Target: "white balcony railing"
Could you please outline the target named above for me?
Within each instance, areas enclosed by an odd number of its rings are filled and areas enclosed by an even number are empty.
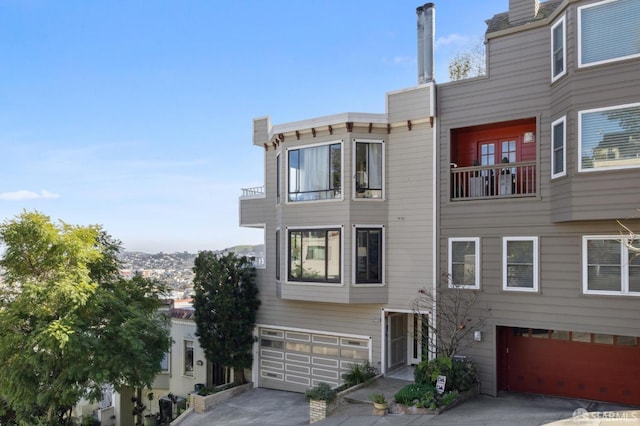
[[[463,200],[493,198],[527,197],[536,195],[536,164],[534,160],[530,162],[506,163],[497,165],[466,167],[451,167],[451,200]]]
[[[246,188],[242,188],[242,192],[241,199],[263,198],[265,197],[264,185],[259,187]]]

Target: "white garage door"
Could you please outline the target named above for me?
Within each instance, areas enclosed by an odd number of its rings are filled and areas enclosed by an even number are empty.
[[[305,332],[274,328],[259,328],[259,379],[258,386],[282,390],[301,392],[322,382],[329,383],[332,387],[342,384],[342,374],[348,372],[353,363],[361,363],[370,359],[370,338],[361,336],[349,336],[334,334]]]

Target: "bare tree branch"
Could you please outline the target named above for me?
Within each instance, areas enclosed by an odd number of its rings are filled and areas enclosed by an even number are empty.
[[[433,289],[420,289],[414,303],[413,309],[417,313],[432,312],[429,318],[423,320],[423,328],[428,329],[430,342],[436,347],[437,353],[451,357],[474,342],[471,338],[474,331],[482,328],[486,323],[486,317],[480,315],[474,318],[474,313],[479,296],[479,292],[461,286],[453,284],[449,275],[444,274]],[[435,319],[432,313],[435,306]]]

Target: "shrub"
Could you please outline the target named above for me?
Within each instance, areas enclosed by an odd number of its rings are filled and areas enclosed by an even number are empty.
[[[205,396],[210,395],[216,392],[217,391],[213,388],[209,387],[201,387],[197,392],[197,394],[201,396]]]
[[[305,392],[305,398],[308,400],[323,400],[327,402],[331,402],[336,398],[337,394],[336,390],[331,388],[329,384],[325,383],[320,383],[313,388],[309,389]]]
[[[427,394],[431,393],[435,394],[435,389],[432,385],[424,384],[413,383],[404,387],[397,392],[394,396],[395,402],[406,405],[413,405],[422,400]]]
[[[445,356],[441,356],[430,361],[422,361],[416,368],[414,374],[415,383],[428,384],[435,386],[438,376],[442,375],[447,377],[445,390],[451,391],[456,390],[460,392],[468,390],[475,384],[479,382],[477,368],[472,362],[465,360],[454,360]]]
[[[369,362],[365,361],[364,363],[360,364],[356,363],[352,364],[349,372],[342,375],[346,387],[351,387],[363,383],[372,378],[378,375],[378,371],[375,367],[371,366]]]
[[[460,393],[456,390],[454,390],[445,394],[444,394],[440,400],[439,405],[441,406],[445,406],[450,404],[458,397]]]

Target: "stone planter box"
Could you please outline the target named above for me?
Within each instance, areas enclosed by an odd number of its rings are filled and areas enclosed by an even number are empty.
[[[450,409],[451,409],[467,400],[472,399],[478,396],[480,385],[476,384],[473,388],[467,391],[463,392],[447,406],[439,407],[434,410],[426,408],[419,408],[396,403],[395,402],[390,404],[389,411],[392,414],[422,415],[426,414],[437,415]]]
[[[204,413],[212,409],[221,404],[231,397],[247,391],[253,387],[253,383],[249,383],[238,386],[206,396],[202,396],[195,393],[190,394],[190,405],[196,413]]]
[[[334,401],[328,403],[323,400],[310,400],[310,407],[309,412],[310,424],[323,420],[330,415],[343,400],[348,399],[347,395],[359,389],[367,386],[382,376],[383,375],[379,375],[365,382],[342,391],[338,393]]]

